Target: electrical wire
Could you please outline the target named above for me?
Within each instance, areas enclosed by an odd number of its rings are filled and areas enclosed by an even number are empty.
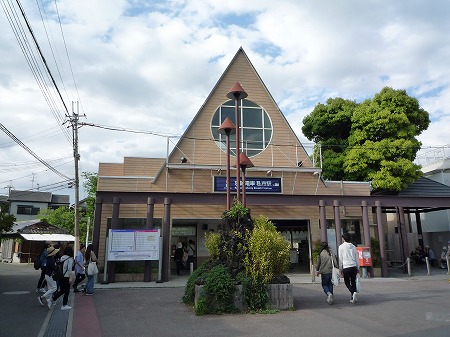
[[[34,157],[53,172],[59,176],[67,180],[72,180],[72,179],[63,174],[50,165],[38,156],[30,149],[24,144],[2,124],[0,122],[0,129],[3,131],[12,139]]]

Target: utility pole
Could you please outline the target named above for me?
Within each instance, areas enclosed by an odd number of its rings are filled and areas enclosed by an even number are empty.
[[[79,247],[79,240],[80,236],[79,229],[79,179],[78,164],[79,160],[78,145],[78,130],[79,108],[79,102],[73,102],[72,103],[72,115],[70,119],[71,124],[72,128],[73,138],[73,149],[75,172],[75,178],[74,182],[75,194],[75,201],[74,205],[75,209],[74,229],[75,238],[74,247],[74,254],[78,253]],[[76,103],[77,107],[77,111],[75,114],[74,105]]]

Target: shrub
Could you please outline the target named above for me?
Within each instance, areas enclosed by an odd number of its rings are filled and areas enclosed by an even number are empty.
[[[217,233],[211,232],[208,234],[205,233],[205,242],[206,248],[207,248],[210,255],[211,259],[218,259],[219,255],[220,237],[221,236]]]
[[[263,282],[261,278],[254,279],[243,273],[239,274],[239,280],[243,287],[244,293],[244,300],[247,307],[250,311],[261,311],[266,309],[268,303],[269,297],[268,295],[267,284]]]
[[[209,313],[216,314],[226,312],[232,312],[234,308],[233,303],[233,296],[235,289],[235,285],[229,269],[221,265],[217,265],[211,269],[205,278],[204,289],[204,296],[206,307],[206,311]]]
[[[248,242],[248,251],[244,261],[246,273],[251,276],[255,282],[261,281],[267,284],[271,282],[272,278],[277,275],[281,275],[287,271],[289,266],[290,244],[282,237],[273,224],[266,218],[261,216],[254,221],[254,228]]]
[[[376,239],[372,237],[371,240],[371,250],[373,267],[381,267],[381,262],[380,245],[379,240]]]
[[[182,299],[185,304],[194,304],[195,296],[195,286],[198,280],[204,277],[208,272],[210,268],[209,261],[206,261],[196,269],[190,276],[187,281],[185,291],[183,296]]]

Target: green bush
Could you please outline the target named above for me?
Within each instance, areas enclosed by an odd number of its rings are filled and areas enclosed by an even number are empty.
[[[317,264],[317,260],[319,255],[321,251],[321,241],[322,240],[318,239],[314,242],[313,247],[312,254],[313,264],[315,265]]]
[[[372,237],[371,240],[371,250],[373,267],[381,267],[381,260],[380,247],[379,240],[376,239]]]
[[[244,261],[246,273],[251,276],[254,281],[260,280],[266,284],[270,283],[273,277],[285,273],[288,269],[289,265],[290,245],[282,235],[278,232],[273,224],[266,218],[260,215],[254,222],[254,227],[248,242],[248,250]]]
[[[183,302],[187,304],[193,305],[195,300],[195,286],[198,280],[204,277],[208,272],[210,268],[209,263],[209,261],[206,261],[196,269],[190,276],[187,281],[184,294],[182,298]]]
[[[234,281],[229,270],[222,265],[217,265],[211,269],[205,278],[204,289],[204,295],[206,306],[206,310],[208,313],[217,314],[225,312],[232,312],[234,308],[233,301],[233,296],[235,289]]]
[[[239,274],[239,280],[243,287],[244,295],[244,300],[247,307],[250,311],[257,311],[259,312],[267,309],[269,298],[267,287],[267,285],[259,276],[256,280],[243,273]]]
[[[209,232],[211,233],[206,234],[205,232],[205,242],[206,248],[207,248],[210,255],[211,259],[217,259],[219,256],[220,237],[219,233]]]

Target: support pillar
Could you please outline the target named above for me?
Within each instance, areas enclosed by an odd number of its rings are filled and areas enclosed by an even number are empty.
[[[154,201],[155,203],[154,198],[148,197],[147,202],[147,208],[146,229],[154,229]],[[144,278],[144,282],[150,282],[151,280],[151,274],[152,262],[151,260],[147,260],[145,261]]]
[[[336,246],[337,250],[338,248],[342,243],[342,230],[340,214],[340,209],[339,200],[333,200],[334,216],[335,221],[336,241]]]
[[[94,253],[98,256],[99,246],[100,237],[101,223],[102,211],[103,199],[100,197],[96,197],[95,202],[94,218],[93,233],[93,239],[92,241]]]
[[[386,254],[386,251],[385,239],[382,221],[382,213],[381,202],[379,201],[375,201],[376,211],[377,223],[380,251],[381,269],[381,273],[382,277],[388,277],[387,252]]]
[[[326,216],[325,201],[323,200],[319,200],[320,221],[320,238],[321,242],[328,242],[327,237],[327,229]]]
[[[403,264],[409,256],[409,251],[407,233],[405,222],[404,211],[403,207],[398,207],[397,210],[398,222],[400,238],[401,238],[402,258],[402,259]],[[406,263],[403,267],[403,271],[406,275],[407,271],[407,268]]]
[[[170,213],[171,209],[171,198],[164,198],[164,215],[162,227],[162,241],[163,247],[162,252],[163,250],[162,263],[162,282],[168,282],[170,274],[170,217],[171,217]]]
[[[364,233],[364,244],[365,246],[370,248],[371,244],[370,239],[369,217],[368,212],[367,201],[363,200],[361,203],[362,211],[362,218]]]
[[[111,225],[111,229],[119,229],[119,224],[120,202],[120,198],[114,196],[113,201],[112,214]],[[109,261],[111,262],[107,262],[108,282],[110,283],[115,283],[116,263],[113,261]]]
[[[415,214],[417,228],[418,238],[419,245],[422,247],[424,247],[423,235],[421,222],[420,213],[419,211],[416,211]]]

